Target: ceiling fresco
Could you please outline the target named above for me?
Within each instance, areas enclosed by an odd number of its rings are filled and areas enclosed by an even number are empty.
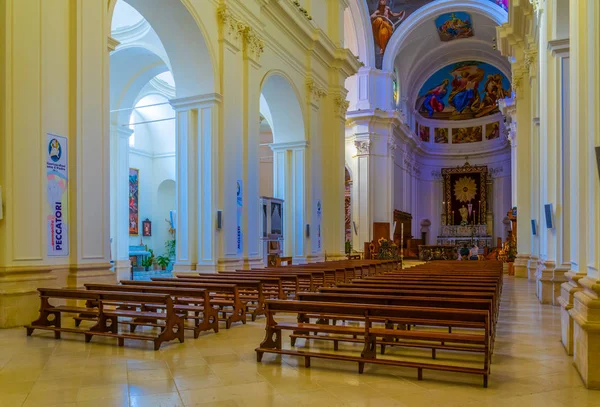
[[[489,64],[477,61],[466,61],[448,65],[439,70],[429,77],[421,88],[414,108],[425,118],[444,120],[468,120],[498,113],[497,100],[511,95],[511,85],[506,76],[497,68]]]
[[[434,2],[436,0],[365,0],[369,11],[375,47],[375,60],[377,69],[381,69],[383,58],[388,44],[395,30],[413,13],[426,4]],[[435,27],[440,35],[441,41],[447,41],[458,38],[466,38],[473,35],[472,21],[469,15],[463,12],[456,12],[454,16],[462,21],[459,25],[457,20],[450,24],[449,29],[444,29],[443,33],[440,33],[439,28],[443,23],[438,24],[438,19],[447,14],[442,14],[436,21]],[[501,7],[506,11],[508,8],[508,0],[488,0],[488,1]]]
[[[464,38],[468,38],[473,36],[473,28],[471,15],[465,12],[453,12],[451,13],[446,13],[439,16],[435,21],[436,27],[441,41],[449,41]]]

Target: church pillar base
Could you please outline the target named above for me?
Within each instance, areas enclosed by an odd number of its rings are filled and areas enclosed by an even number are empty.
[[[528,265],[527,277],[529,281],[535,281],[536,279],[536,273],[538,269],[538,257],[534,255],[531,255],[530,258]]]
[[[89,283],[96,283],[117,284],[117,275],[111,268],[110,263],[98,263],[96,264],[84,264],[72,265],[68,267],[68,273],[66,281],[68,288],[83,288],[84,284]]]
[[[186,272],[190,272],[196,270],[196,265],[189,263],[175,263],[173,266],[173,273]]]
[[[575,293],[573,307],[569,312],[573,320],[573,355],[574,363],[588,389],[600,389],[600,350],[600,300],[597,293],[593,288],[598,288],[597,281],[585,276],[578,282],[584,289]]]
[[[518,254],[515,260],[514,265],[515,273],[515,277],[522,278],[527,278],[528,276],[528,264],[530,257],[530,255],[526,254]]]
[[[332,261],[343,260],[347,259],[347,258],[346,254],[342,252],[337,252],[339,253],[326,253],[325,256],[325,261]]]
[[[555,304],[555,297],[558,297],[560,293],[560,284],[555,286],[553,279],[554,278],[555,262],[553,261],[548,261],[540,260],[538,263],[538,267],[535,274],[536,284],[536,294],[541,304]]]
[[[508,274],[509,272],[509,263],[507,262],[503,262],[503,274]]]
[[[114,263],[114,270],[116,281],[127,280],[131,278],[131,264],[130,260],[116,260]]]
[[[217,267],[217,271],[232,271],[241,270],[243,267],[243,260],[240,258],[222,258],[218,260]]]
[[[35,267],[9,267],[0,269],[0,328],[4,328],[17,327],[29,324],[34,320],[38,318],[40,303],[39,294],[37,290],[38,287],[59,287],[56,274],[52,273],[52,268],[48,266]]]
[[[259,268],[263,268],[266,266],[265,265],[262,258],[244,258],[243,261],[243,269],[247,270]]]
[[[574,297],[575,293],[580,291],[584,288],[578,285],[577,281],[585,276],[583,275],[579,275],[569,271],[566,275],[567,281],[561,285],[561,294],[558,299],[561,309],[561,341],[568,355],[573,355],[574,347],[573,336],[574,322],[569,312],[573,307]]]

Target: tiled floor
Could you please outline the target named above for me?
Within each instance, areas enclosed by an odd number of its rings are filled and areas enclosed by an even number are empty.
[[[506,277],[496,347],[489,388],[483,390],[480,377],[448,373],[425,372],[423,381],[416,381],[416,370],[410,369],[367,366],[365,374],[357,375],[355,363],[314,360],[309,370],[293,357],[280,359],[266,354],[263,363],[256,364],[254,350],[264,335],[264,319],[215,334],[207,334],[195,340],[189,334],[184,344],[170,343],[157,352],[150,350],[150,344],[130,342],[122,349],[110,340],[94,339],[91,344],[85,344],[82,337],[65,335],[64,339],[54,340],[51,334],[37,333],[27,339],[24,329],[0,330],[0,406],[195,406],[368,406],[506,406],[510,407],[531,406],[555,407],[562,406],[600,406],[600,393],[586,390],[560,342],[559,309],[537,303],[533,283]]]

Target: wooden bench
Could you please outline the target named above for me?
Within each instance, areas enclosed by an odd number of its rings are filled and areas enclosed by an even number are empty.
[[[252,322],[256,320],[257,316],[264,315],[264,302],[266,298],[262,282],[258,279],[250,280],[241,278],[231,279],[224,277],[220,279],[207,278],[200,276],[194,275],[192,276],[178,276],[175,278],[156,278],[152,281],[178,281],[190,283],[208,283],[235,284],[239,290],[241,300],[246,301],[246,311],[250,314]],[[222,298],[230,298],[230,295],[226,295]]]
[[[336,293],[300,293],[298,297],[298,301],[329,302],[359,304],[370,304],[400,306],[409,306],[474,310],[482,310],[487,311],[490,318],[494,312],[492,299],[464,298],[440,297],[424,297],[414,296],[406,297],[389,295]],[[296,338],[313,339],[324,339],[334,341],[334,349],[337,350],[339,338],[309,337],[311,336],[291,334],[293,346]],[[428,347],[432,349],[432,358],[435,358],[435,353],[436,349],[445,349],[454,350],[456,349],[446,347],[426,346],[419,344],[411,344],[405,345],[399,344],[395,344],[391,346]],[[330,318],[335,325],[337,318],[335,315],[321,316],[312,316],[318,318],[321,322],[325,322]],[[493,351],[494,335],[494,324],[490,324],[491,333],[490,348],[490,355]],[[441,324],[451,333],[453,326]],[[382,340],[381,344],[383,353],[387,342]],[[357,342],[355,338],[349,342]],[[476,348],[472,351],[482,351]],[[410,329],[410,324],[405,328]]]
[[[126,285],[164,287],[176,287],[187,288],[206,289],[210,294],[211,305],[220,307],[222,311],[226,306],[232,309],[229,316],[223,315],[220,319],[225,321],[228,330],[234,322],[241,322],[246,325],[246,303],[241,299],[238,287],[234,284],[206,283],[186,283],[175,278],[165,281],[153,281],[121,280],[120,283]],[[225,298],[221,298],[219,294],[231,295],[231,299]]]
[[[39,288],[41,304],[39,317],[26,327],[27,335],[31,336],[34,330],[39,329],[53,331],[56,339],[60,338],[62,332],[84,334],[86,343],[90,341],[93,336],[100,336],[117,337],[119,346],[123,346],[125,339],[153,341],[154,349],[158,350],[163,342],[177,339],[184,343],[184,321],[175,311],[171,296],[166,294],[154,294],[67,289],[47,288]],[[121,318],[128,318],[133,321],[164,321],[161,331],[158,335],[139,334],[119,332],[118,327]],[[62,314],[78,314],[83,313],[96,315],[96,323],[88,329],[76,327],[72,328],[62,326]],[[94,302],[98,307],[91,308],[74,305],[50,305],[50,299],[77,301]],[[152,312],[144,310],[144,305],[159,305],[163,307],[163,312]],[[120,309],[114,305],[127,305],[126,309]]]
[[[332,303],[305,301],[292,301],[268,300],[266,304],[267,312],[267,322],[265,338],[256,350],[258,363],[262,360],[264,353],[284,354],[304,357],[306,367],[310,367],[310,361],[312,357],[358,362],[358,372],[362,374],[366,363],[411,367],[418,369],[418,379],[422,381],[424,369],[447,371],[483,375],[483,386],[487,387],[489,371],[489,335],[484,333],[490,332],[488,312],[483,310],[460,310],[364,304]],[[377,358],[376,346],[378,337],[390,340],[428,341],[478,346],[484,350],[483,366],[478,368],[407,360],[402,358],[390,359]],[[299,332],[312,332],[343,335],[354,337],[360,335],[365,339],[360,356],[305,350],[301,351],[282,348],[282,330],[289,330]],[[443,321],[456,325],[469,325],[480,330],[483,334],[448,333],[391,329],[390,323],[408,324],[413,323],[426,325],[432,321]],[[301,315],[320,315],[336,315],[347,318],[364,318],[364,326],[342,326],[305,323]],[[299,322],[277,322],[273,316],[278,313],[294,313],[300,315]],[[374,327],[373,323],[382,323],[384,327]]]
[[[130,292],[160,294],[168,294],[172,296],[175,312],[183,318],[193,320],[193,326],[185,325],[185,329],[193,330],[194,334],[194,338],[198,338],[201,332],[213,330],[216,334],[219,330],[218,321],[218,314],[216,309],[211,304],[209,292],[204,289],[176,287],[161,287],[129,285],[118,285],[89,283],[84,285],[86,289],[100,291]],[[75,318],[76,325],[79,325],[78,321],[89,319],[84,313]],[[147,306],[148,309],[161,309],[161,306]],[[146,321],[143,325],[157,326],[152,322]],[[132,333],[137,324],[129,323]],[[89,301],[88,306],[94,306],[96,305]]]

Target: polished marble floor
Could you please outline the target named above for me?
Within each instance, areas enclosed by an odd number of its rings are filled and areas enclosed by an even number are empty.
[[[173,343],[165,345],[157,352],[151,350],[149,343],[129,342],[121,349],[110,339],[96,338],[89,344],[85,344],[82,337],[65,335],[64,339],[54,340],[51,334],[35,332],[33,337],[27,338],[24,329],[0,330],[0,406],[286,406],[461,406],[470,407],[487,406],[510,407],[533,406],[553,407],[566,406],[600,406],[600,392],[586,390],[560,342],[559,309],[548,305],[540,305],[535,298],[534,283],[506,276],[495,352],[488,389],[481,388],[481,377],[448,373],[425,372],[423,381],[417,381],[415,369],[374,366],[367,366],[365,374],[357,375],[355,363],[314,360],[310,369],[304,369],[303,363],[292,357],[277,358],[266,354],[263,363],[256,364],[254,350],[264,336],[264,319],[214,334],[206,334],[195,340],[189,334],[184,344]]]

